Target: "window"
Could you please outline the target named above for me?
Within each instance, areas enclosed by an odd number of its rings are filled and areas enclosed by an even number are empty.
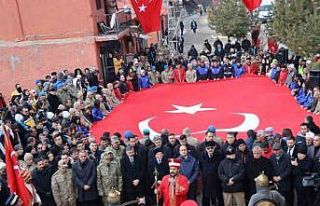
[[[101,0],[96,0],[96,6],[97,10],[100,10],[102,6],[101,4]]]

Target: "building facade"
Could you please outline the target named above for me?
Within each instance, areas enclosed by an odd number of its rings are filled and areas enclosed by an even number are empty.
[[[111,53],[115,51],[123,55],[128,55],[137,53],[144,43],[140,37],[139,30],[134,24],[130,9],[122,7],[119,8],[116,0],[6,0],[0,1],[0,75],[3,79],[0,82],[0,90],[8,100],[15,84],[20,83],[23,88],[31,88],[34,84],[34,80],[41,78],[53,71],[59,71],[66,69],[71,72],[77,68],[81,68],[92,67],[99,68],[101,76],[106,82],[112,77],[112,68]]]

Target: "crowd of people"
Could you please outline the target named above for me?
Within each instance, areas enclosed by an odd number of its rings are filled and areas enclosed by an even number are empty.
[[[151,45],[147,53],[139,55],[131,62],[125,63],[120,55],[115,55],[114,64],[116,78],[114,82],[103,85],[99,80],[99,72],[93,68],[77,69],[72,72],[66,70],[52,73],[41,79],[35,81],[35,86],[31,90],[23,88],[17,83],[9,101],[0,94],[0,107],[3,125],[9,130],[10,138],[22,170],[26,172],[25,181],[33,185],[35,190],[33,205],[117,205],[121,202],[135,201],[149,205],[159,204],[170,205],[179,205],[182,200],[186,199],[198,201],[199,205],[220,205],[231,206],[234,200],[240,206],[248,204],[251,196],[258,191],[254,180],[263,172],[280,194],[278,199],[269,199],[281,206],[284,199],[287,205],[293,205],[296,196],[298,206],[319,204],[319,198],[315,200],[315,194],[320,195],[311,183],[314,174],[320,174],[320,130],[310,115],[300,126],[300,132],[295,136],[289,128],[283,129],[282,133],[276,133],[272,128],[256,131],[248,131],[246,139],[237,138],[237,132],[230,132],[224,137],[218,137],[214,126],[209,127],[202,142],[192,137],[187,127],[181,134],[172,134],[165,128],[159,136],[150,138],[150,131],[145,130],[141,136],[129,131],[111,134],[107,131],[100,137],[93,137],[90,132],[93,123],[104,119],[131,92],[147,89],[159,83],[172,83],[205,81],[240,77],[245,74],[266,74],[279,85],[287,85],[300,104],[312,113],[319,114],[319,87],[312,88],[308,87],[308,65],[308,61],[281,63],[274,61],[271,54],[259,54],[255,56],[236,43],[228,42],[224,47],[219,39],[212,44],[215,52],[211,54],[211,45],[207,40],[204,45],[205,49],[199,54],[193,46],[186,57],[173,55],[169,58],[158,58],[156,46]],[[4,139],[4,133],[2,130],[0,145],[0,172],[0,205],[4,205],[10,194],[7,184]],[[178,177],[172,191],[170,177]],[[319,56],[312,63],[319,64]],[[288,70],[287,74],[283,76],[283,70]],[[160,183],[163,178],[168,184]]]

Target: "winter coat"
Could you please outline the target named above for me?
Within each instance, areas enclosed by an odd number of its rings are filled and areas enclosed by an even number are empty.
[[[223,192],[228,192],[232,193],[237,192],[244,192],[244,187],[245,169],[244,165],[237,161],[232,159],[229,159],[225,158],[220,164],[218,170],[218,174],[221,181]],[[227,184],[231,178],[233,178],[234,184],[230,185]]]
[[[277,185],[278,185],[279,191],[289,191],[291,188],[292,187],[291,182],[291,169],[292,171],[291,163],[291,159],[289,155],[285,153],[284,153],[280,156],[279,160],[277,160],[276,155],[272,155],[270,159],[271,160],[272,168],[273,173],[272,176],[280,176],[281,178]]]
[[[246,164],[246,175],[248,179],[249,183],[249,188],[250,194],[254,194],[256,191],[256,185],[255,178],[259,176],[262,172],[266,175],[267,175],[270,180],[272,179],[272,168],[271,161],[268,159],[264,157],[258,158],[260,159],[254,159],[253,157],[249,159]]]
[[[53,172],[52,168],[48,166],[49,167],[46,167],[41,171],[37,169],[34,169],[31,174],[32,176],[32,182],[35,187],[38,194],[39,195],[43,205],[53,206],[55,204],[51,188],[51,178],[53,174]]]
[[[220,163],[223,159],[223,155],[217,150],[215,150],[212,157],[210,159],[209,157],[207,153],[208,152],[204,152],[200,155],[199,162],[200,168],[202,176],[202,187],[204,196],[210,196],[210,194],[213,194],[213,196],[217,196],[222,193],[221,184],[218,174],[218,168]]]
[[[307,155],[304,160],[297,160],[298,164],[298,166],[292,166],[293,183],[294,187],[297,191],[305,189],[304,188],[302,184],[303,177],[306,176],[311,175],[312,165],[312,159],[310,159]]]
[[[80,163],[80,161],[75,162],[72,167],[73,180],[78,194],[78,198],[79,202],[94,200],[98,199],[98,193],[96,187],[96,182],[97,174],[96,165],[94,161],[87,159],[84,163]],[[86,191],[84,189],[84,185],[89,185],[90,189]]]
[[[145,174],[145,167],[143,159],[141,156],[137,155],[134,156],[134,164],[132,165],[128,156],[126,154],[121,161],[121,171],[123,179],[123,191],[125,195],[131,194],[133,193],[137,194],[138,193],[143,193],[144,189],[145,179],[146,172]],[[132,181],[137,179],[140,181],[138,185],[139,186],[134,186],[132,182]],[[123,199],[127,200],[127,197]]]

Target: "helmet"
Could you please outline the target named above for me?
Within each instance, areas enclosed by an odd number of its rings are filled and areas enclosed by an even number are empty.
[[[269,181],[267,176],[263,173],[261,174],[256,178],[255,177],[256,186],[263,187],[268,187],[269,185]]]
[[[115,204],[120,202],[120,192],[114,189],[110,189],[112,190],[108,193],[107,200],[110,204]]]
[[[260,200],[253,205],[255,206],[276,206],[276,205],[273,201],[265,199],[261,199],[263,200]]]

